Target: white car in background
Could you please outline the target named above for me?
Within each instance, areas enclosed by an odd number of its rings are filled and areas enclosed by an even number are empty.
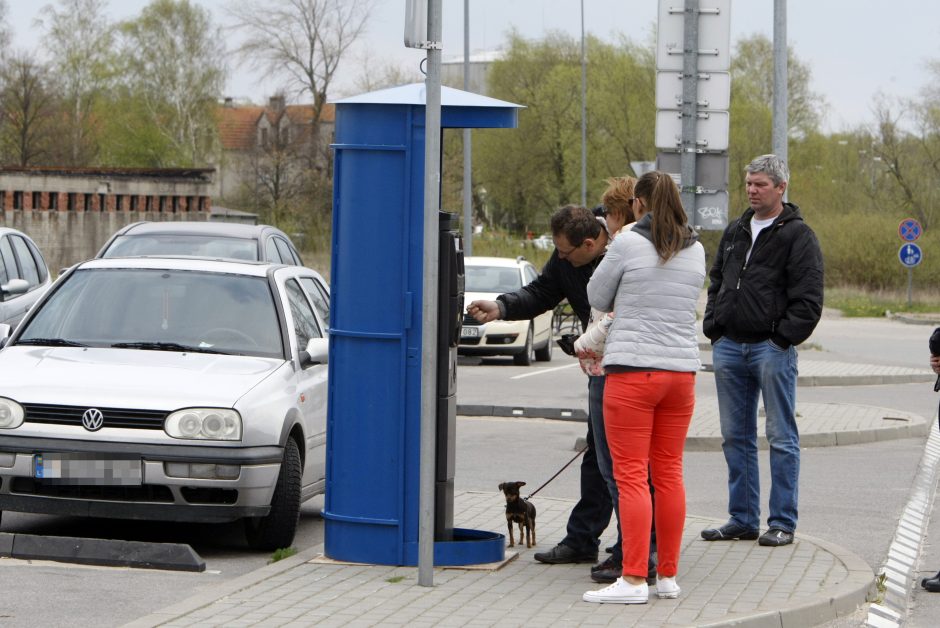
[[[478,356],[512,356],[516,365],[525,366],[537,361],[551,361],[553,343],[552,332],[552,310],[530,320],[512,321],[499,320],[481,324],[469,314],[465,314],[458,350],[458,354]],[[464,259],[465,273],[465,304],[477,300],[495,300],[498,295],[518,290],[536,279],[538,275],[536,268],[522,257],[516,259],[472,256]]]
[[[9,325],[0,325],[0,510],[129,519],[205,522],[244,521],[247,544],[257,550],[290,547],[298,521],[301,502],[325,490],[328,288],[319,273],[301,266],[188,258],[119,258],[86,261],[65,272],[11,334]]]
[[[23,317],[31,306],[38,300],[51,283],[51,277],[47,266],[37,246],[26,234],[11,228],[0,227],[0,324],[16,325]]]

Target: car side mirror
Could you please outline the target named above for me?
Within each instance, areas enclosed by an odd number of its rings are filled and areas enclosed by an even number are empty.
[[[13,329],[11,325],[7,324],[0,324],[0,349],[6,344],[10,337]]]
[[[29,288],[29,283],[23,279],[12,279],[7,283],[0,286],[0,301],[5,301],[8,297],[21,295],[27,292]]]
[[[306,348],[300,352],[299,357],[302,369],[319,364],[328,364],[328,350],[329,342],[327,338],[311,338],[308,342]]]

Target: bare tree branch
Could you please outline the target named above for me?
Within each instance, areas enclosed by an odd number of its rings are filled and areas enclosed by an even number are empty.
[[[244,41],[235,51],[239,59],[252,68],[270,75],[286,77],[291,91],[299,95],[309,95],[314,105],[314,126],[318,127],[335,73],[349,47],[362,36],[376,0],[283,0],[276,2],[261,0],[240,0],[228,10],[234,21],[234,27],[244,35]]]

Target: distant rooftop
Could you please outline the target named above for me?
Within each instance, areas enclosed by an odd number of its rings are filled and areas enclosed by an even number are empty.
[[[505,57],[505,50],[491,50],[471,53],[469,60],[470,63],[487,63],[500,60]],[[446,59],[442,60],[442,64],[462,64],[464,61],[464,57],[462,56],[449,57]]]
[[[216,168],[138,168],[80,167],[50,166],[5,166],[0,168],[0,174],[26,174],[56,176],[75,176],[90,177],[94,176],[139,178],[143,177],[156,178],[211,178]]]

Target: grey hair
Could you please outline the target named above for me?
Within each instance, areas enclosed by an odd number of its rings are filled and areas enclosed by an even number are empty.
[[[790,175],[788,167],[785,161],[776,155],[772,154],[766,154],[755,158],[750,163],[745,169],[748,174],[764,173],[768,175],[776,186],[789,181]]]

